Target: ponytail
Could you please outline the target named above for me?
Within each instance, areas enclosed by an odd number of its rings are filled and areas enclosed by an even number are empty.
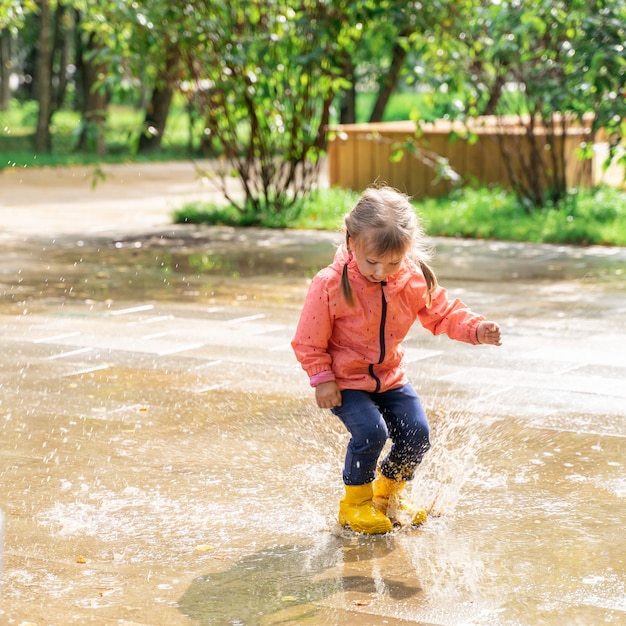
[[[346,247],[348,251],[348,257],[343,267],[342,272],[341,284],[342,292],[347,302],[351,308],[354,304],[354,301],[351,286],[349,281],[348,270],[349,264],[352,260],[353,257],[349,247],[349,241],[350,235],[346,230]]]
[[[435,274],[428,264],[420,259],[418,259],[418,263],[426,281],[427,287],[427,303],[426,305],[429,309],[432,305],[432,296],[434,292],[438,286],[438,282]]]
[[[354,302],[353,297],[351,286],[349,281],[348,272],[349,260],[344,265],[342,272],[341,284],[342,292],[347,302],[351,307],[354,306]]]

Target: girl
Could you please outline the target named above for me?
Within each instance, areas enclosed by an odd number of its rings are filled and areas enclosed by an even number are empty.
[[[459,300],[450,301],[426,262],[427,256],[423,248],[425,233],[407,196],[389,187],[367,189],[345,219],[345,242],[336,253],[333,263],[318,273],[311,282],[292,345],[297,358],[308,375],[319,407],[330,409],[342,422],[350,434],[343,474],[345,493],[339,508],[339,523],[357,532],[374,534],[390,532],[394,524],[409,523],[416,525],[427,521],[425,513],[400,494],[430,447],[428,422],[419,398],[405,375],[401,343],[416,320],[435,335],[445,333],[452,339],[474,344],[501,345],[500,326],[472,312]],[[388,453],[377,469],[378,459],[388,438],[392,444]]]

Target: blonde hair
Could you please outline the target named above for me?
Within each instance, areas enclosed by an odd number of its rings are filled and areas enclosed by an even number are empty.
[[[355,241],[366,239],[377,254],[383,256],[389,253],[409,254],[420,268],[424,275],[427,286],[427,307],[431,306],[433,293],[438,285],[435,274],[425,261],[431,256],[425,244],[425,232],[407,195],[387,186],[370,187],[365,190],[351,211],[344,218],[347,251],[351,237]],[[342,270],[342,291],[348,303],[353,306],[353,297],[348,275],[348,261]]]

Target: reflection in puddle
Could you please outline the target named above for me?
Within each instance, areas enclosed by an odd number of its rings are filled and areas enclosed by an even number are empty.
[[[420,587],[407,581],[372,575],[372,566],[360,573],[342,573],[343,566],[386,558],[393,550],[393,538],[353,538],[345,539],[329,537],[322,546],[279,546],[247,556],[225,571],[197,578],[179,602],[180,610],[197,621],[199,625],[218,624],[256,624],[269,623],[266,618],[292,605],[305,605],[308,618],[320,611],[319,605],[332,596],[349,593],[360,595],[363,607],[372,602],[372,597],[381,598],[387,597],[399,603],[420,593]]]
[[[4,302],[20,302],[58,297],[67,300],[92,300],[97,301],[151,298],[163,301],[183,299],[189,301],[211,298],[226,291],[234,294],[253,293],[263,288],[249,279],[263,276],[273,284],[290,277],[299,279],[312,275],[332,257],[334,241],[331,236],[304,247],[301,242],[283,241],[276,233],[265,242],[245,235],[245,230],[236,239],[236,248],[231,240],[234,236],[222,240],[204,239],[188,235],[183,237],[148,237],[116,242],[104,241],[81,242],[80,248],[73,242],[48,244],[32,243],[15,245],[5,256],[5,270],[0,276],[1,298]]]
[[[113,240],[74,240],[9,244],[3,256],[4,270],[0,277],[0,302],[22,302],[50,298],[103,301],[143,298],[192,301],[205,300],[226,293],[251,297],[262,288],[253,280],[263,276],[263,283],[275,284],[292,278],[300,281],[328,263],[341,236],[331,233],[264,231],[249,229],[183,227],[168,234]],[[588,254],[584,248],[548,246],[526,246],[493,242],[485,244],[465,241],[437,240],[434,267],[442,281],[533,281],[533,290],[546,280],[592,280],[624,289],[622,274],[626,256],[620,249],[607,249],[604,253]]]

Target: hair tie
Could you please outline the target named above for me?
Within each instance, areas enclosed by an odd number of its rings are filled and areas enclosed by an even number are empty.
[[[345,263],[346,266],[348,266],[353,259],[353,256],[351,252],[350,251],[347,259]]]

